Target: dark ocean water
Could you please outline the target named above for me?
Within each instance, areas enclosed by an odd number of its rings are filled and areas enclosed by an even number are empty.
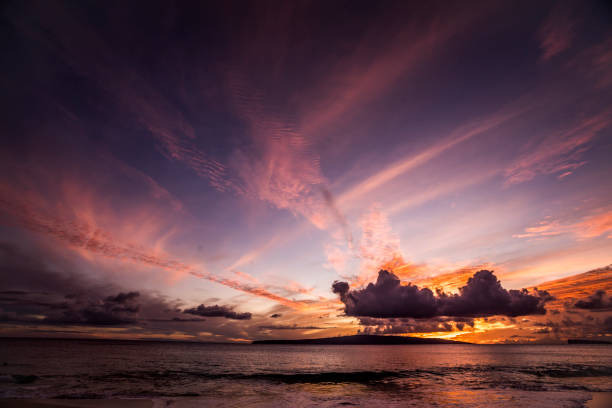
[[[594,392],[612,392],[612,346],[602,345],[523,346],[511,345],[418,345],[372,346],[262,345],[213,345],[184,343],[57,340],[18,340],[0,339],[0,397],[8,398],[151,398],[156,406],[227,406],[244,407],[349,406],[514,407],[522,405],[534,407],[582,407]]]

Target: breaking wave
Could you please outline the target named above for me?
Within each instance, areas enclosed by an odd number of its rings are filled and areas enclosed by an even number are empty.
[[[602,366],[569,365],[567,366],[551,366],[535,367],[527,369],[521,367],[505,366],[464,366],[429,369],[399,370],[393,371],[358,371],[344,372],[340,371],[320,372],[282,373],[261,372],[255,373],[217,373],[190,371],[167,370],[163,371],[134,371],[118,372],[94,378],[91,380],[124,380],[187,379],[214,380],[223,379],[253,381],[267,381],[285,383],[369,383],[396,379],[438,376],[446,376],[454,374],[473,374],[498,373],[511,375],[522,374],[535,377],[568,378],[575,377],[612,377],[612,367]]]

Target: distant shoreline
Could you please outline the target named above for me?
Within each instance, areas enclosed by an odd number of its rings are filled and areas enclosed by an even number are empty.
[[[0,337],[0,341],[80,341],[96,343],[110,343],[123,344],[146,343],[187,344],[194,345],[226,345],[239,346],[262,345],[306,345],[310,344],[317,345],[387,345],[452,344],[457,344],[481,346],[521,346],[530,345],[534,346],[591,345],[612,345],[612,341],[589,339],[569,339],[565,342],[555,343],[473,343],[435,338],[423,338],[403,336],[360,335],[347,336],[311,339],[298,339],[294,340],[286,339],[262,340],[255,340],[251,342],[209,342],[193,340],[147,339],[126,339],[75,337],[56,337],[52,338],[38,337]],[[357,340],[359,336],[370,338],[368,340]],[[373,337],[378,340],[371,341]],[[351,338],[356,339],[351,342]]]
[[[257,340],[252,342],[252,344],[305,344],[328,345],[391,345],[414,344],[471,344],[471,343],[435,338],[424,338],[401,336],[364,335],[354,335],[352,336],[346,336],[322,338],[289,340],[288,339],[270,340]]]
[[[599,340],[591,339],[568,339],[568,342],[567,340],[568,345],[577,344],[597,344],[612,345],[612,341]]]

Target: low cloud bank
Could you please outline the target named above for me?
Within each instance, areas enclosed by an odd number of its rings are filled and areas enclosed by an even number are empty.
[[[251,320],[252,314],[248,312],[243,313],[239,313],[234,311],[230,307],[226,306],[221,306],[217,305],[211,306],[205,306],[204,304],[200,304],[200,305],[196,307],[183,310],[183,313],[191,314],[206,317],[223,317],[228,319],[241,320]]]
[[[130,292],[126,293],[120,293],[114,296],[109,296],[102,300],[98,299],[83,299],[82,297],[70,296],[66,296],[66,301],[52,307],[61,313],[58,315],[51,312],[43,321],[43,323],[66,324],[91,325],[115,325],[134,324],[141,305],[136,302],[140,295],[139,292]]]
[[[596,310],[601,310],[612,309],[612,297],[606,297],[606,292],[603,290],[597,290],[594,294],[585,299],[577,301],[574,305],[574,307],[583,309]]]

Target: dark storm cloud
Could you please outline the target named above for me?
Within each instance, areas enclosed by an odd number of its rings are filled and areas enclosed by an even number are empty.
[[[67,302],[56,305],[57,312],[51,312],[41,323],[46,323],[78,325],[119,325],[132,324],[136,323],[137,314],[140,310],[140,306],[136,301],[139,296],[138,292],[131,292],[127,293],[120,293],[114,296],[109,296],[104,299],[85,299],[69,297]]]
[[[86,295],[68,295],[61,301],[56,301],[57,296],[50,295],[45,303],[27,293],[21,296],[9,300],[5,299],[0,301],[0,306],[4,312],[0,314],[0,321],[10,322],[35,323],[50,325],[83,325],[100,326],[133,324],[137,322],[140,305],[136,300],[135,296],[121,302],[112,300],[123,293],[105,298],[93,297],[91,292]]]
[[[339,281],[335,281],[332,285],[332,289],[333,293],[340,294],[341,296],[349,291],[350,287],[348,283],[346,282]]]
[[[345,314],[352,316],[365,316],[383,318],[401,317],[422,318],[430,318],[440,316],[479,317],[497,315],[515,316],[539,314],[546,314],[544,304],[553,298],[548,292],[535,290],[531,295],[526,289],[518,290],[505,290],[492,271],[484,270],[476,272],[460,290],[460,294],[447,294],[438,289],[435,295],[429,288],[420,288],[411,284],[401,286],[399,278],[392,273],[381,269],[377,281],[360,290],[350,290],[348,283],[335,281],[332,286],[332,291],[340,296],[341,301],[345,304]]]
[[[125,303],[130,301],[136,298],[140,295],[139,292],[128,292],[126,293],[119,293],[118,295],[114,296],[110,296],[106,298],[106,301],[120,303]]]
[[[606,310],[612,308],[612,296],[607,298],[605,290],[598,290],[593,294],[585,299],[577,301],[574,305],[574,307],[582,309],[599,310]]]
[[[184,313],[207,317],[223,317],[228,319],[241,320],[250,320],[252,316],[250,312],[240,313],[234,312],[231,307],[225,306],[213,305],[215,306],[205,306],[204,304],[200,304],[200,305],[196,307],[183,310],[183,314]]]
[[[41,250],[30,250],[26,252],[16,246],[0,242],[0,286],[4,289],[0,298],[0,321],[31,324],[111,326],[133,325],[144,320],[179,317],[177,305],[160,297],[142,293],[137,291],[121,291],[112,284],[100,285],[89,281],[73,271],[74,267],[60,258]]]

